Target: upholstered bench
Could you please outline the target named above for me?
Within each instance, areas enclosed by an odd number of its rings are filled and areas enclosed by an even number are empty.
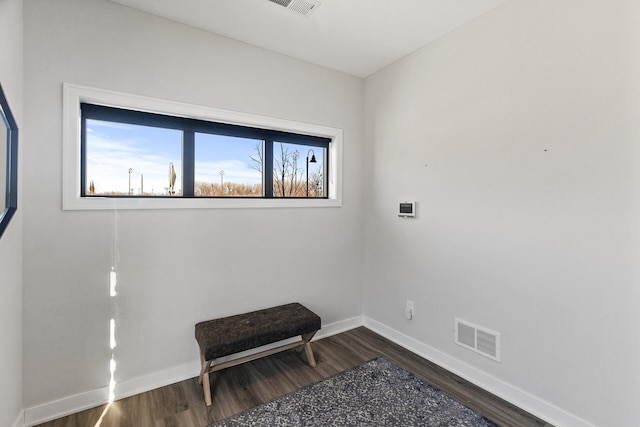
[[[210,406],[212,402],[209,378],[209,373],[289,349],[304,347],[308,362],[311,366],[316,367],[316,362],[310,344],[310,340],[321,327],[321,318],[297,302],[276,307],[202,322],[195,324],[195,337],[200,348],[201,370],[198,383],[203,384],[206,405]],[[215,364],[216,359],[294,337],[301,336],[301,340],[292,343],[286,344],[233,360]]]

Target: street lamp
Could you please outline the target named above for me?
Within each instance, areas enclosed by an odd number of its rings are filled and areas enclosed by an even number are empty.
[[[309,197],[309,163],[317,163],[313,149],[309,149],[307,154],[306,161],[306,196]],[[309,155],[311,152],[311,159],[309,159]]]

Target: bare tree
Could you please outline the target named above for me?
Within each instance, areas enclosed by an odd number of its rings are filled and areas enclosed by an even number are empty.
[[[276,197],[289,197],[304,196],[304,189],[305,171],[299,167],[298,161],[301,153],[297,150],[291,151],[289,147],[284,143],[279,143],[275,142],[274,147],[273,184],[273,195]],[[255,147],[256,156],[249,156],[250,160],[249,166],[253,169],[262,173],[268,165],[264,165],[264,158],[263,145],[259,142]],[[279,153],[275,153],[276,150],[275,144],[279,144]]]
[[[285,183],[286,173],[289,166],[289,153],[287,147],[280,143],[280,156],[278,157],[274,156],[274,163],[275,161],[273,178],[274,192],[274,196],[279,196],[284,197],[286,194]]]
[[[249,167],[261,173],[262,175],[263,169],[264,160],[263,143],[256,143],[254,148],[256,152],[256,156],[249,156],[251,163],[249,163]]]
[[[324,197],[324,191],[323,186],[324,182],[323,171],[322,165],[320,165],[315,172],[309,174],[309,180],[310,187],[309,196],[312,197]]]
[[[291,155],[292,155],[291,169],[289,175],[289,195],[299,195],[298,193],[301,189],[302,171],[298,172],[298,167],[299,151],[295,150]]]

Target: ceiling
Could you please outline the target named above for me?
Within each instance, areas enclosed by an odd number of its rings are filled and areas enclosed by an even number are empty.
[[[319,0],[320,4],[307,16],[266,0],[110,0],[118,3],[224,36],[359,77],[366,77],[473,19],[504,3],[509,0]]]

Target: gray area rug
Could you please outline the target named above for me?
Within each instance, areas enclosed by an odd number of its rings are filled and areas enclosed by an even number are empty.
[[[236,426],[263,426],[273,427],[312,426],[316,427],[375,426],[484,427],[495,427],[494,423],[384,358],[380,357],[262,405],[213,424],[211,427]]]

